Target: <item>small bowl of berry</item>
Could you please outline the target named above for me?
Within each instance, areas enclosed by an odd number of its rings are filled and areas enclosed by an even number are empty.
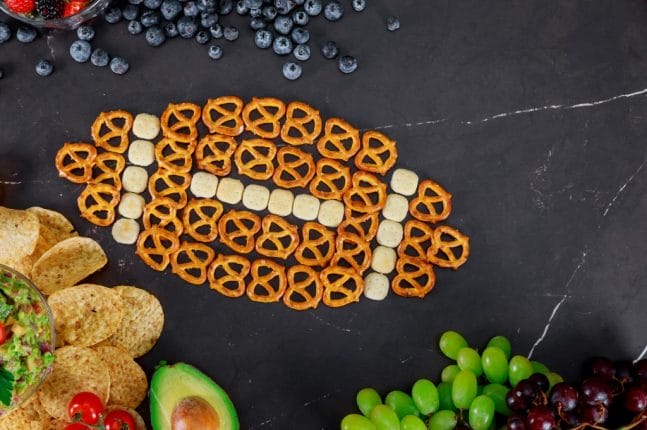
[[[0,9],[9,16],[38,28],[49,28],[56,29],[71,30],[76,28],[83,23],[95,17],[102,12],[109,4],[111,0],[0,0]]]

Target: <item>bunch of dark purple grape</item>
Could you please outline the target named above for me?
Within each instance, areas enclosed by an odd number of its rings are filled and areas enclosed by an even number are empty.
[[[583,367],[582,378],[580,384],[557,383],[550,389],[546,378],[540,374],[534,374],[530,378],[520,381],[507,395],[507,403],[512,412],[508,419],[508,430],[596,429],[602,430],[611,428],[623,430],[647,430],[647,359],[641,360],[633,364],[629,361],[613,361],[599,356],[587,361]]]

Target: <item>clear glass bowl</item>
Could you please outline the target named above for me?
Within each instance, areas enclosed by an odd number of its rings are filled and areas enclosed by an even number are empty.
[[[23,275],[19,272],[7,266],[0,264],[0,273],[8,273],[17,278],[22,280],[34,294],[45,311],[48,317],[50,334],[49,350],[53,353],[56,343],[56,334],[53,315],[46,299],[27,277]],[[43,369],[40,376],[35,383],[28,387],[22,394],[19,399],[16,399],[10,406],[6,407],[0,405],[0,417],[5,415],[10,411],[18,407],[26,402],[35,394],[52,370],[53,365]]]
[[[71,30],[75,29],[83,23],[95,17],[105,10],[111,0],[91,0],[83,10],[76,14],[68,17],[55,19],[46,20],[38,18],[34,18],[11,11],[5,4],[3,0],[0,0],[0,10],[13,18],[35,27],[66,30]]]

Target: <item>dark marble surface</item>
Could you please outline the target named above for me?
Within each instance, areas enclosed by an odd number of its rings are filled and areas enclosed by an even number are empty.
[[[510,337],[517,353],[528,354],[570,377],[575,376],[579,361],[594,353],[633,359],[645,354],[647,221],[647,4],[643,1],[373,1],[362,15],[348,9],[347,18],[335,25],[318,20],[312,28],[315,41],[333,38],[361,61],[358,72],[345,77],[316,53],[299,81],[290,84],[280,76],[281,59],[253,47],[247,29],[236,44],[225,43],[225,57],[215,64],[198,44],[177,39],[156,50],[127,34],[124,26],[100,25],[96,45],[129,58],[132,70],[123,77],[69,60],[67,49],[74,35],[56,32],[25,47],[14,40],[0,47],[0,65],[6,72],[0,83],[0,177],[6,206],[42,205],[60,210],[71,218],[81,233],[97,238],[107,250],[111,263],[93,280],[111,285],[135,283],[157,294],[168,315],[165,330],[155,349],[140,361],[150,373],[157,360],[187,360],[204,370],[229,391],[241,416],[242,429],[334,429],[343,415],[354,410],[354,392],[369,384],[383,391],[407,387],[420,376],[436,377],[446,362],[437,349],[437,338],[445,329],[456,328],[478,346],[499,332]],[[338,115],[363,128],[380,128],[398,141],[401,165],[442,182],[454,194],[454,211],[449,221],[472,236],[472,258],[457,272],[440,272],[436,290],[423,301],[392,297],[380,303],[365,301],[353,306],[300,313],[276,306],[254,304],[245,299],[227,300],[205,288],[189,287],[170,275],[153,272],[133,256],[132,248],[114,244],[108,229],[94,228],[79,218],[73,202],[80,189],[57,178],[53,165],[54,152],[65,141],[89,138],[89,126],[99,111],[116,108],[160,113],[168,101],[202,101],[221,94],[272,95],[288,100],[301,99],[319,107],[325,116]],[[55,57],[56,73],[48,79],[36,77],[33,68],[38,56]],[[385,31],[384,18],[391,13],[399,17],[403,26],[396,34]]]

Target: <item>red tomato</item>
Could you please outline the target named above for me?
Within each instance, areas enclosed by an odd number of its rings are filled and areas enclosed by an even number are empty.
[[[0,345],[4,343],[6,340],[6,332],[3,324],[0,321]]]
[[[87,430],[90,428],[80,423],[72,423],[74,424],[70,424],[65,427],[64,430]]]
[[[91,392],[80,392],[73,397],[68,406],[68,413],[70,418],[86,424],[95,425],[99,423],[100,416],[103,411],[103,405],[101,400],[98,396]]]
[[[114,410],[105,416],[104,419],[105,430],[136,430],[136,426],[134,418],[127,411],[121,410]]]
[[[68,17],[74,15],[78,13],[86,7],[87,3],[86,1],[71,0],[71,1],[65,3],[63,16]]]

